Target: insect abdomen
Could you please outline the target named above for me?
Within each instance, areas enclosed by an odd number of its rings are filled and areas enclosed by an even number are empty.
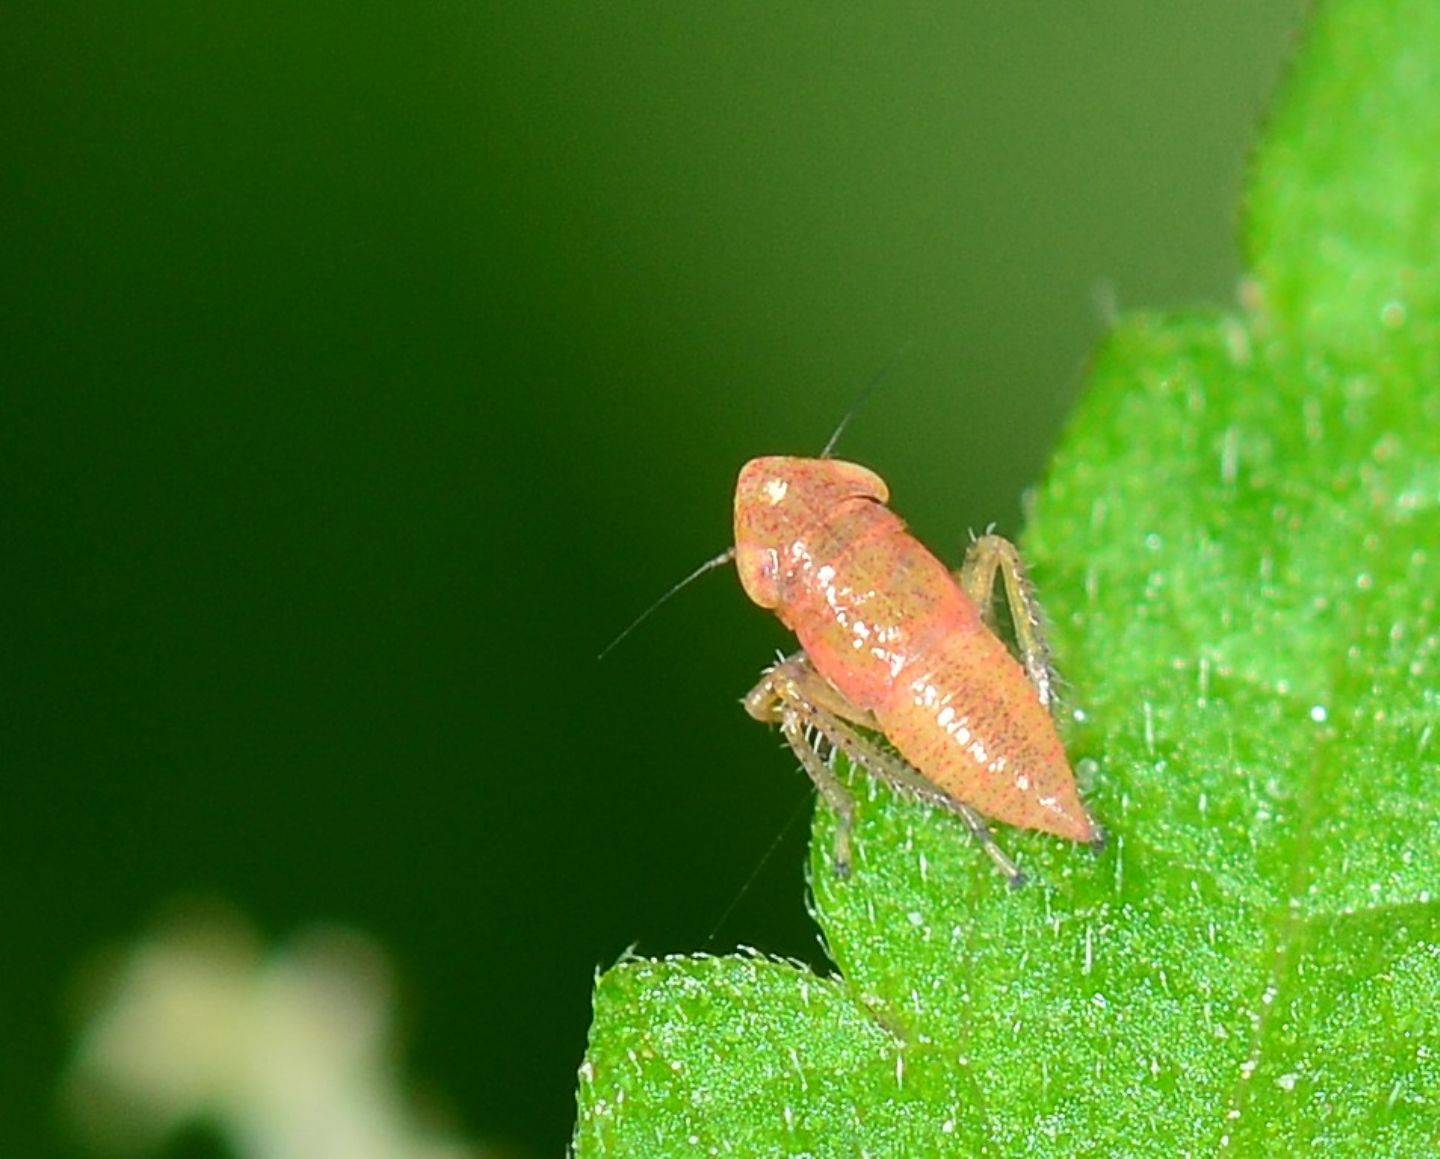
[[[1081,842],[1094,840],[1093,824],[1080,801],[1071,769],[1053,722],[1018,662],[989,630],[947,638],[928,655],[914,657],[894,685],[890,701],[876,713],[887,736],[906,759],[951,796],[989,816],[1021,828],[1038,829]]]

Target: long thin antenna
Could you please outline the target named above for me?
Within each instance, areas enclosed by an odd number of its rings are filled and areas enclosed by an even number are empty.
[[[833,432],[819,455],[821,459],[829,458],[832,451],[845,428],[874,391],[884,382],[896,365],[912,346],[912,341],[907,341],[895,352],[881,369],[859,393]]]
[[[771,860],[782,841],[788,834],[806,807],[810,805],[814,798],[813,792],[807,794],[798,802],[790,816],[729,904],[717,920],[702,944],[703,949],[707,951],[712,948],[717,935],[743,899],[750,891],[759,876]]]
[[[596,660],[602,660],[637,627],[656,610],[686,586],[703,574],[729,563],[735,557],[735,548],[731,547],[724,552],[705,562],[673,586],[648,607],[599,653]]]

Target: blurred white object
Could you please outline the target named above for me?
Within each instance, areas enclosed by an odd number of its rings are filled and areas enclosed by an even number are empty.
[[[243,1159],[476,1159],[480,1152],[420,1127],[401,1092],[389,1039],[392,996],[388,969],[379,948],[358,934],[335,930],[309,932],[282,950],[263,958],[253,934],[238,920],[213,913],[179,923],[139,941],[123,958],[103,1000],[91,1012],[65,1086],[66,1103],[88,1138],[100,1147],[134,1152],[156,1149],[177,1128],[198,1120],[209,1121]]]

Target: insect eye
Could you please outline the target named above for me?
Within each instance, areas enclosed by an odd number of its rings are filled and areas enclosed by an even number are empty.
[[[773,548],[755,544],[743,544],[738,547],[736,560],[742,583],[751,599],[763,607],[775,607],[779,600],[778,584],[780,569],[777,554]]]

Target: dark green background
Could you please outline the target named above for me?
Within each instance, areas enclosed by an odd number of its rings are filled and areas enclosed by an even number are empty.
[[[816,452],[858,388],[907,341],[913,348],[847,433],[841,452],[877,467],[920,534],[955,558],[969,527],[1017,528],[1020,492],[1040,473],[1108,307],[1228,301],[1238,272],[1233,210],[1248,141],[1289,49],[1301,0],[918,5],[309,3],[239,5],[0,3],[0,89],[4,94],[0,309],[4,682],[0,722],[0,1154],[61,1153],[50,1100],[67,1047],[60,1000],[66,973],[98,944],[134,936],[166,898],[194,891],[230,899],[277,939],[319,918],[359,925],[394,951],[408,987],[413,1073],[450,1095],[472,1137],[555,1155],[568,1137],[593,971],[634,943],[643,954],[748,945],[819,960],[801,900],[802,825],[797,823],[713,941],[706,938],[809,789],[790,758],[736,704],[784,635],[724,574],[688,592],[601,666],[594,653],[654,595],[727,542],[732,477],[749,455]]]

